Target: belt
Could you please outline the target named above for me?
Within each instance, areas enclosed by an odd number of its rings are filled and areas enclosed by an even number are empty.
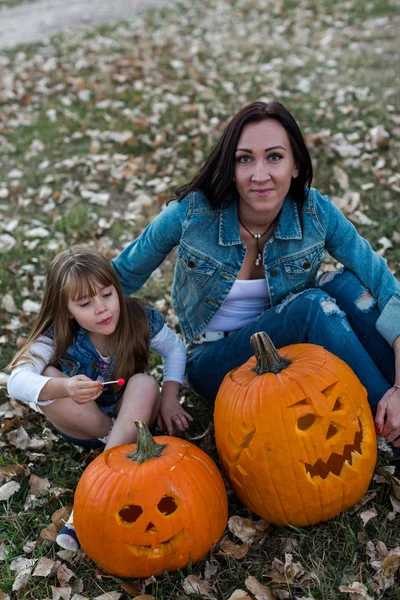
[[[192,343],[197,344],[201,344],[207,342],[212,342],[217,341],[225,337],[226,337],[235,332],[236,331],[205,331],[194,338]]]

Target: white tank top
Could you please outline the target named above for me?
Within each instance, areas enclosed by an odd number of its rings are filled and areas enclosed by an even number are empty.
[[[265,278],[261,279],[247,280],[236,279],[230,291],[225,300],[205,329],[207,331],[231,331],[236,330],[251,323],[264,311],[270,307],[270,301],[267,282]]]

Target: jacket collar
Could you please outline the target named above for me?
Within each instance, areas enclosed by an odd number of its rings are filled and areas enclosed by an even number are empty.
[[[275,230],[274,237],[278,239],[302,239],[302,233],[297,204],[288,194],[284,201],[279,218],[277,226]],[[238,245],[243,243],[240,234],[238,216],[238,203],[234,200],[225,208],[219,210],[219,244],[225,246]]]

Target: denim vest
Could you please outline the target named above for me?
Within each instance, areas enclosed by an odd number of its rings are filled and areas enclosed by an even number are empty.
[[[139,237],[130,244],[112,262],[119,276],[125,293],[129,294],[138,290],[175,246],[177,255],[172,290],[172,303],[178,317],[186,342],[190,342],[203,331],[224,301],[239,273],[246,254],[246,247],[240,235],[236,200],[225,208],[214,211],[202,192],[193,192],[180,202],[173,202],[150,223]],[[353,271],[376,299],[381,313],[376,328],[391,345],[400,332],[400,284],[393,276],[382,257],[373,251],[368,241],[361,237],[352,223],[338,210],[327,196],[322,196],[316,189],[310,189],[303,206],[299,207],[289,194],[285,199],[274,234],[266,243],[263,252],[263,264],[272,306],[276,306],[290,294],[301,292],[313,285],[326,249],[337,260]]]
[[[62,372],[71,377],[79,374],[84,375],[95,381],[107,381],[112,379],[112,375],[116,367],[116,363],[114,359],[110,361],[103,361],[92,342],[87,332],[84,328],[80,327],[74,338],[72,345],[68,348],[64,356],[59,359],[59,367]],[[149,326],[150,339],[154,338],[160,331],[165,323],[164,317],[155,309],[148,306],[143,306],[148,320]],[[118,400],[125,388],[117,386],[107,386],[103,388],[103,394],[95,401],[101,406],[111,406]],[[46,336],[53,338],[51,330],[46,333]]]

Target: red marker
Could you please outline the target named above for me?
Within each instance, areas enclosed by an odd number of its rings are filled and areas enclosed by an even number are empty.
[[[118,380],[103,382],[102,381],[102,385],[117,384],[119,386],[123,386],[125,384],[125,380],[123,378],[119,378]]]

